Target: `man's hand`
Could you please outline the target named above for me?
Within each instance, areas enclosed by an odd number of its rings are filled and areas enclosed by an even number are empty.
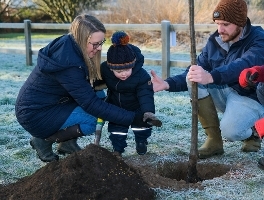
[[[213,83],[213,79],[210,73],[209,73],[200,66],[196,65],[192,65],[190,68],[188,74],[187,72],[187,77],[189,81],[200,83],[200,84],[205,85],[211,83]]]
[[[264,66],[253,66],[255,67],[248,68],[243,70],[240,74],[239,78],[239,82],[240,86],[246,89],[256,88],[255,87],[257,82],[264,82]]]
[[[153,85],[153,89],[155,93],[156,92],[169,89],[169,84],[161,78],[152,70],[151,69],[152,80],[151,80]]]

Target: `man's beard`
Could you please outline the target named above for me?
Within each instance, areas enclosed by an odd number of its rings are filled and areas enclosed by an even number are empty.
[[[231,34],[229,35],[225,34],[221,34],[221,37],[223,42],[229,42],[233,40],[239,35],[240,35],[241,31],[240,27],[237,27],[235,31]],[[225,36],[225,38],[222,37]]]

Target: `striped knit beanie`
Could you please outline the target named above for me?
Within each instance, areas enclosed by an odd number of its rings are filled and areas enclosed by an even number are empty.
[[[135,55],[133,51],[129,46],[128,44],[129,40],[129,36],[123,31],[118,31],[113,34],[111,39],[112,43],[112,44],[109,48],[107,54],[107,65],[110,69],[119,70],[133,68],[135,64],[136,59]]]

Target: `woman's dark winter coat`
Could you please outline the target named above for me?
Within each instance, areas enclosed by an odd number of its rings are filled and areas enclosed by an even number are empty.
[[[130,112],[119,108],[103,101],[97,97],[90,83],[88,70],[79,47],[74,40],[72,35],[68,34],[57,38],[45,47],[40,50],[38,55],[37,64],[20,90],[17,99],[15,109],[18,122],[33,136],[41,138],[46,138],[58,131],[74,109],[78,106],[82,107],[84,111],[96,117],[100,117],[107,121],[111,121],[119,124],[130,125],[134,118],[134,112]]]

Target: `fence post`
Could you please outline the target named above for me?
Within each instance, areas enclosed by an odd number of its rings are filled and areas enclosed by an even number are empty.
[[[170,21],[164,20],[161,23],[161,30],[162,48],[162,62],[161,60],[162,68],[162,78],[165,79],[170,75]]]
[[[24,28],[25,40],[26,56],[26,64],[32,66],[32,54],[31,37],[31,21],[29,20],[24,20]]]

